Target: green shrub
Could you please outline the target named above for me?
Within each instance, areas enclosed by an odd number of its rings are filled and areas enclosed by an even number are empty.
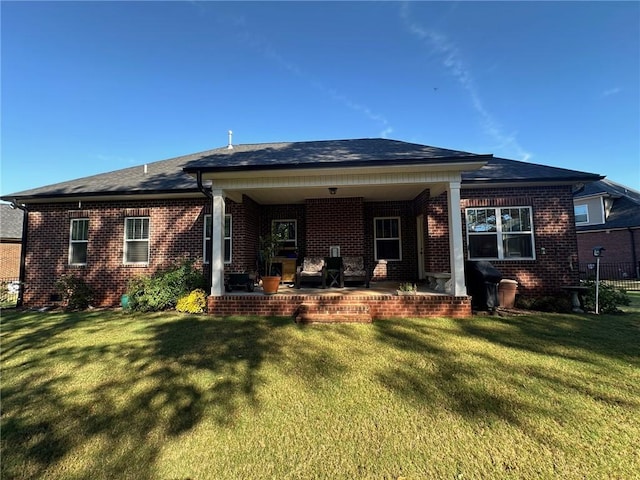
[[[93,298],[93,291],[86,282],[82,279],[73,275],[64,275],[56,281],[55,286],[56,290],[60,293],[65,305],[65,309],[70,310],[83,310],[88,308]]]
[[[556,296],[548,295],[546,296],[517,296],[516,307],[527,310],[532,310],[541,312],[558,313],[565,313],[570,312],[572,307],[570,299],[563,296]]]
[[[129,283],[127,294],[129,298],[128,307],[134,311],[160,311],[174,308],[179,298],[193,290],[206,288],[206,280],[203,274],[195,268],[192,260],[183,260],[178,264],[151,276],[138,276]]]
[[[204,313],[207,308],[207,295],[203,289],[195,289],[187,295],[180,298],[177,303],[176,308],[177,312],[190,313]]]
[[[617,288],[604,282],[599,283],[598,299],[599,313],[622,313],[618,306],[626,306],[630,305],[631,301],[625,290]],[[591,288],[585,295],[584,300],[586,310],[595,312],[595,281],[584,281],[583,285]]]

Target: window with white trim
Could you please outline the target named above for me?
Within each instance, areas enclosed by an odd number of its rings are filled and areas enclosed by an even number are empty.
[[[470,259],[534,259],[534,236],[531,207],[509,207],[505,208],[466,208],[466,216],[468,251]]]
[[[293,219],[277,219],[272,221],[272,231],[284,238],[281,242],[282,248],[288,250],[294,250],[297,245],[297,220]]]
[[[130,217],[125,219],[124,264],[148,264],[149,260],[150,242],[150,221],[149,217]]]
[[[84,218],[80,219],[71,219],[70,228],[69,263],[71,265],[86,265],[87,261],[88,236],[89,226],[89,219]]]
[[[575,220],[576,224],[584,224],[589,223],[588,206],[583,204],[584,205],[575,205],[574,208]]]
[[[400,217],[380,217],[374,219],[374,251],[376,260],[402,260],[401,243]]]
[[[225,215],[224,236],[224,264],[231,264],[232,254],[232,217],[229,213]],[[211,251],[212,243],[211,245],[212,229],[212,215],[205,215],[204,220],[204,245],[203,249],[204,255],[204,263],[208,264],[211,260]]]

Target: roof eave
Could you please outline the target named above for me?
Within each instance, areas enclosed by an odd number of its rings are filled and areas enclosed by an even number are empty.
[[[581,176],[582,177],[569,177],[560,179],[556,177],[524,178],[525,179],[496,179],[484,178],[462,179],[462,186],[472,186],[508,187],[516,184],[519,186],[542,186],[565,185],[574,185],[586,182],[594,181],[594,178]]]
[[[302,162],[293,163],[238,165],[226,166],[206,165],[196,165],[183,167],[183,171],[190,174],[194,174],[198,172],[209,173],[268,171],[299,170],[318,169],[345,168],[354,168],[397,167],[423,165],[435,165],[446,164],[450,165],[474,163],[483,164],[494,156],[490,154],[484,155],[473,155],[431,158],[398,159],[370,160],[356,160],[333,162],[302,163]]]
[[[64,193],[58,194],[14,195],[0,197],[4,201],[25,204],[62,203],[72,201],[107,201],[130,200],[134,197],[139,200],[156,199],[189,198],[198,198],[205,195],[196,188],[173,190],[124,191],[94,192]]]

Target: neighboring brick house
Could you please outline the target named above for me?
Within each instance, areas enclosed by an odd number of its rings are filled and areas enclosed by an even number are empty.
[[[330,247],[339,245],[341,255],[362,255],[374,273],[374,280],[412,281],[423,278],[427,272],[447,272],[451,274],[450,293],[455,298],[465,297],[464,264],[466,259],[489,260],[507,277],[518,280],[521,294],[546,294],[578,281],[577,272],[571,269],[567,259],[578,254],[572,197],[576,186],[601,179],[600,175],[385,139],[359,139],[286,143],[234,145],[8,195],[2,199],[22,205],[28,210],[29,225],[26,249],[25,305],[39,305],[50,301],[56,279],[71,272],[82,277],[97,291],[97,305],[117,305],[130,278],[166,267],[180,257],[191,257],[211,280],[211,298],[224,297],[224,271],[255,271],[258,239],[276,223],[290,226],[287,247],[297,255],[298,262],[305,256],[328,256]]]
[[[19,209],[14,209],[8,204],[0,204],[0,281],[13,281],[18,280],[20,272],[21,249],[23,224],[23,211]]]
[[[616,264],[615,270],[626,278],[638,278],[640,274],[640,192],[607,179],[604,179],[588,184],[574,195],[574,203],[578,248],[578,257],[581,264],[594,263],[593,248],[599,246],[605,248],[601,262],[611,265]]]

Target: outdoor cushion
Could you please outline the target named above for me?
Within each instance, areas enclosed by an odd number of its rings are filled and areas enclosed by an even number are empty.
[[[300,273],[303,275],[316,275],[321,274],[324,266],[324,257],[304,257],[302,268]]]
[[[366,272],[364,266],[364,262],[363,257],[359,256],[355,256],[351,257],[346,255],[343,259],[344,272],[346,276],[366,276]]]
[[[320,283],[324,288],[325,284],[325,274],[324,270],[325,266],[325,262],[324,257],[304,257],[302,264],[297,269],[295,282],[297,288],[300,288],[301,282],[314,283]]]

